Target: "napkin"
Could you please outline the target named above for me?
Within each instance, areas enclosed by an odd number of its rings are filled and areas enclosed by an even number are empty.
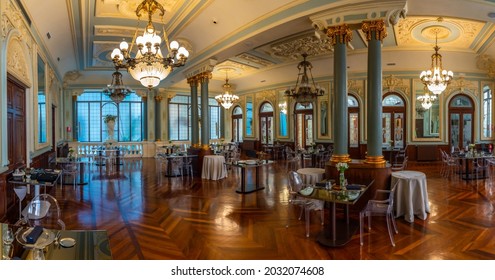
[[[42,233],[43,231],[43,227],[39,226],[35,226],[31,232],[26,236],[26,240],[27,244],[35,244],[38,239]]]
[[[346,189],[349,190],[361,190],[362,185],[356,184],[350,184],[346,186]]]

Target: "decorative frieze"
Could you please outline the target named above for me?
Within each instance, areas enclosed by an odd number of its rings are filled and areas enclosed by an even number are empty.
[[[399,90],[403,92],[404,94],[408,95],[410,91],[410,87],[409,83],[404,83],[404,80],[398,78],[393,75],[390,75],[382,79],[382,87],[384,92],[389,90],[389,92]]]

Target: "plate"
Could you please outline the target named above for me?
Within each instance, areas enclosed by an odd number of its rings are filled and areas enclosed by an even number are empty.
[[[313,193],[314,189],[313,187],[306,187],[305,189],[301,190],[300,189],[300,194],[307,196],[311,195]]]
[[[27,229],[23,229],[17,234],[16,238],[19,243],[24,246],[27,247],[37,248],[42,249],[49,245],[53,242],[55,238],[55,234],[54,232],[50,230],[45,229],[44,228],[42,233],[34,244],[28,244],[26,238],[33,229],[34,228],[25,228]]]
[[[73,247],[76,243],[75,239],[68,237],[60,239],[59,244],[63,247],[68,248]]]
[[[359,196],[360,192],[359,191],[355,191],[351,190],[347,192],[347,197],[348,195],[349,200],[354,200]]]
[[[247,160],[246,159],[245,164],[253,165],[257,164],[257,161],[255,160]]]

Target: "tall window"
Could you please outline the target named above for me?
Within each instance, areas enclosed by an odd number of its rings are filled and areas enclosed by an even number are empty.
[[[77,97],[76,104],[77,135],[80,142],[102,142],[106,140],[108,136],[107,128],[103,121],[103,117],[108,114],[117,116],[115,131],[115,140],[124,142],[129,141],[142,141],[144,132],[144,105],[140,97],[134,93],[128,96],[117,106],[108,96],[104,95],[99,91],[86,90],[84,93]]]
[[[242,110],[240,106],[236,106],[233,111],[232,114],[232,133],[233,141],[236,142],[242,142],[243,140],[243,125],[242,127],[243,119]]]
[[[43,93],[39,93],[38,96],[38,126],[39,124],[38,131],[38,140],[41,144],[46,142],[46,134],[47,136],[46,129],[47,125],[46,120],[46,115],[47,117],[46,110],[46,95]]]
[[[487,85],[483,87],[483,135],[485,138],[491,138],[492,136],[492,91],[489,86],[488,87]]]
[[[261,105],[259,117],[260,117],[260,131],[261,143],[264,144],[273,144],[273,107],[270,103],[266,102]]]
[[[168,125],[169,129],[169,140],[178,141],[189,141],[191,137],[192,122],[191,117],[191,97],[189,96],[176,95],[169,103],[169,121]],[[222,113],[217,101],[213,98],[209,98],[209,112],[210,122],[207,127],[210,129],[210,139],[217,139],[221,138],[222,133],[221,129],[222,125],[221,126]],[[201,118],[201,111],[197,107],[199,117]],[[198,97],[199,106],[201,101]]]

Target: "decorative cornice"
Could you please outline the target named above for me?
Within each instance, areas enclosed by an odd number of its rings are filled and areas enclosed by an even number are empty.
[[[404,84],[403,80],[398,78],[393,75],[390,75],[382,79],[382,87],[384,92],[386,90],[391,91],[395,91],[396,89],[400,90],[405,94],[409,94],[409,86],[408,84]]]
[[[308,56],[312,57],[331,53],[332,49],[329,38],[324,36],[319,39],[313,34],[315,33],[311,33],[304,36],[296,39],[292,39],[276,44],[272,45],[270,48],[271,56],[277,57],[288,58],[293,60],[300,59],[300,54],[305,52]]]
[[[387,30],[385,24],[383,20],[377,20],[373,21],[364,21],[362,25],[362,30],[366,35],[366,37],[367,41],[371,41],[373,32],[374,31],[376,41],[377,40],[381,40],[379,41],[383,42],[383,40],[387,35]]]
[[[331,38],[331,44],[334,45],[337,43],[337,38],[338,36],[339,43],[342,44],[346,44],[352,41],[352,31],[347,24],[343,24],[341,25],[328,27],[327,31],[326,32],[327,36]]]
[[[470,91],[474,93],[476,93],[478,88],[476,84],[468,80],[461,76],[461,77],[452,80],[445,91],[446,92],[452,92],[457,89],[461,91],[469,90]]]
[[[186,73],[185,74],[186,78],[190,78],[195,76],[206,72],[211,73],[217,63],[217,60],[215,59],[207,59],[206,61],[201,64],[197,65],[194,69],[188,69],[190,70]]]

